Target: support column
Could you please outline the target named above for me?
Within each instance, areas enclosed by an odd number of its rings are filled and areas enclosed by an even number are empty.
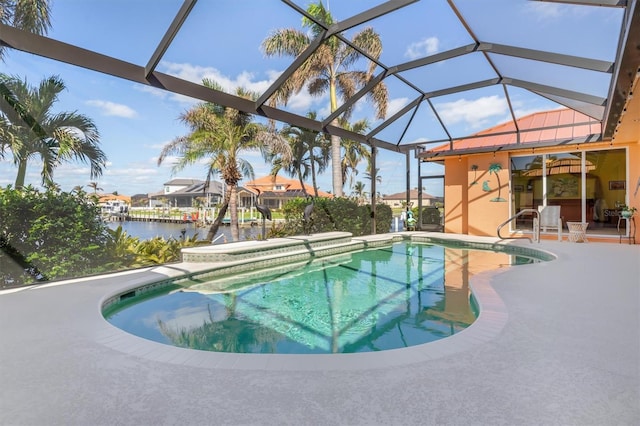
[[[405,170],[406,168],[406,206],[408,206],[410,201],[410,151],[406,151],[405,153],[406,161]]]
[[[377,172],[376,165],[377,149],[372,141],[371,150],[371,156],[370,165],[371,169],[370,173],[371,179],[371,225],[372,227],[371,232],[372,236],[376,234],[376,188]]]

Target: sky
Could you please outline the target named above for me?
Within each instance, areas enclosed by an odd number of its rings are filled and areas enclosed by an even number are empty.
[[[164,145],[189,132],[178,117],[195,104],[197,100],[9,49],[0,68],[2,73],[19,76],[35,86],[47,76],[60,75],[67,87],[56,103],[56,112],[75,111],[93,119],[100,133],[101,147],[109,160],[102,176],[93,180],[85,163],[64,163],[55,170],[54,179],[64,191],[96,181],[103,193],[137,194],[161,191],[164,183],[179,177],[205,179],[207,169],[201,163],[176,172],[172,167],[172,157],[158,166],[158,157]],[[204,77],[216,80],[231,94],[238,86],[261,93],[288,67],[291,58],[266,58],[259,45],[275,28],[301,28],[300,16],[283,3],[273,0],[200,0],[158,65],[158,71],[200,83]],[[460,0],[456,3],[480,40],[612,61],[617,43],[620,10],[520,0]],[[144,66],[183,2],[179,0],[52,0],[52,28],[47,36]],[[347,32],[347,37],[371,25],[384,43],[381,62],[390,66],[469,44],[472,39],[443,0],[424,0]],[[472,134],[508,120],[510,116],[502,85],[432,99],[446,128],[454,137]],[[494,55],[494,64],[510,77],[531,81],[543,78],[546,84],[583,92],[585,87],[595,96],[606,96],[610,76],[586,71],[569,74],[559,66]],[[415,81],[426,92],[494,77],[495,73],[477,53],[406,72],[403,76]],[[377,165],[381,179],[378,190],[381,194],[392,194],[406,190],[405,155],[380,149]],[[433,113],[420,111],[415,123],[405,134],[401,143],[439,140],[447,137]],[[558,108],[558,104],[522,89],[512,88],[509,99],[517,116]],[[313,110],[322,118],[329,114],[327,96],[315,97],[300,92],[283,109],[302,115]],[[388,118],[417,96],[397,77],[386,79],[389,92]],[[324,2],[337,21],[377,5],[380,1],[366,0],[334,1]],[[0,187],[14,183],[17,170],[9,153],[0,160]],[[268,174],[270,169],[257,152],[242,152],[242,157],[252,163],[256,179]],[[366,118],[374,129],[377,125],[370,103],[363,100],[357,103],[352,119]],[[29,161],[26,182],[39,187],[41,163],[35,158]],[[377,138],[392,141],[401,133],[405,118],[378,133]],[[422,182],[426,192],[440,197],[443,190],[441,181],[427,180]],[[332,191],[330,170],[319,177],[320,190]],[[422,165],[422,175],[443,175],[440,165]],[[411,157],[410,188],[418,187],[416,161]],[[369,185],[363,163],[353,180]],[[346,195],[353,193],[348,181],[344,191]],[[298,5],[305,9],[309,1],[299,0]]]

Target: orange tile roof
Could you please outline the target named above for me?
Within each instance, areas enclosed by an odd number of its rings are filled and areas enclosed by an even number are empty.
[[[567,108],[534,113],[516,120],[520,131],[520,143],[537,143],[558,140],[571,140],[601,133],[601,126],[600,122],[584,114]],[[516,128],[511,120],[475,134],[473,138],[458,139],[453,141],[454,150],[469,150],[494,147],[513,145],[517,144]],[[426,152],[441,152],[449,150],[449,143],[432,148]],[[574,125],[582,123],[584,125]]]
[[[99,203],[103,203],[108,201],[115,200],[125,201],[125,202],[129,203],[131,202],[131,198],[130,196],[122,195],[106,194],[104,195],[99,195],[99,199],[98,201]]]
[[[273,176],[268,175],[248,182],[242,186],[248,189],[258,189],[261,191],[274,191],[273,187],[276,185],[284,186],[286,191],[291,191],[302,190],[299,180],[285,178],[279,175]],[[305,183],[304,185],[306,191],[309,195],[313,195],[314,191],[312,186]],[[318,195],[321,197],[332,197],[332,194],[318,190]]]

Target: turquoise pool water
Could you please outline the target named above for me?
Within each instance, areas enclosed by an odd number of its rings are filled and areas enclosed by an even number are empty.
[[[472,324],[478,313],[467,282],[474,273],[516,264],[531,263],[534,259],[502,253],[402,242],[385,247],[318,259],[313,261],[206,281],[182,280],[153,293],[121,301],[104,312],[105,318],[115,326],[140,337],[171,345],[209,351],[247,353],[349,353],[386,350],[418,345],[453,335]]]

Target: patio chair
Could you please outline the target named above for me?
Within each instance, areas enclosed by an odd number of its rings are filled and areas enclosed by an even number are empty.
[[[546,233],[548,229],[552,230],[556,228],[558,236],[558,241],[562,241],[562,220],[560,213],[561,206],[538,206],[539,216],[539,221],[534,217],[534,232],[536,232],[536,229],[541,230]]]

